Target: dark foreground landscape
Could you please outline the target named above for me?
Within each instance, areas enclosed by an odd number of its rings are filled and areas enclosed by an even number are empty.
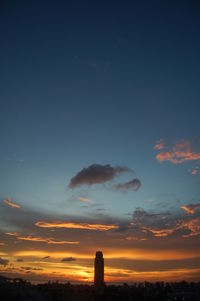
[[[22,279],[11,279],[0,276],[0,292],[1,300],[12,301],[10,300],[21,301],[30,301],[28,300],[37,301],[74,301],[100,300],[115,301],[119,300],[136,301],[169,301],[173,300],[198,301],[200,300],[200,282],[196,283],[192,282],[190,283],[186,282],[168,283],[161,282],[151,283],[147,282],[134,284],[130,285],[126,284],[120,285],[106,285],[103,291],[98,291],[92,286],[80,284],[81,285],[73,285],[68,282],[64,284],[57,282],[50,282],[43,284],[34,285]]]

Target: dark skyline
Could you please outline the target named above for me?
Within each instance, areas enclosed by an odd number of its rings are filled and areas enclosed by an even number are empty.
[[[0,155],[0,267],[3,275],[11,277],[23,277],[31,281],[54,280],[93,283],[93,261],[96,250],[101,250],[106,258],[105,283],[115,283],[141,281],[198,280],[200,275],[199,251],[200,221],[200,127],[199,119],[200,103],[199,77],[200,63],[200,49],[200,1],[155,1],[83,1],[77,0],[69,1],[21,0],[17,1],[3,1],[0,5],[1,34],[0,61],[0,136],[1,140]]]

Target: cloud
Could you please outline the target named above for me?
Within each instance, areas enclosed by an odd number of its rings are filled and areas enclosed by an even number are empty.
[[[45,238],[33,236],[24,236],[26,237],[21,236],[17,236],[17,239],[20,240],[28,241],[39,242],[43,242],[49,244],[69,244],[73,245],[81,243],[78,241],[58,241],[51,238]]]
[[[158,237],[166,237],[172,234],[173,234],[176,229],[177,228],[173,229],[175,228],[169,229],[161,229],[145,228],[144,226],[143,230],[147,230],[151,232],[153,236]]]
[[[164,148],[164,141],[161,139],[155,144],[154,149],[156,150],[160,150]]]
[[[19,258],[15,261],[18,262],[23,262],[24,260],[20,258]]]
[[[142,209],[143,208],[138,208],[133,215],[133,220],[130,224],[129,230],[130,229],[134,230],[135,236],[140,235],[137,237],[146,237],[150,238],[151,236],[156,237],[167,237],[171,235],[175,234],[184,238],[200,235],[200,219],[196,217],[195,218],[191,218],[185,215],[183,218],[178,217],[174,217],[167,213],[149,213]],[[190,205],[183,207],[189,207],[190,214],[194,214],[192,210],[196,210],[200,208],[200,203],[195,205]],[[189,209],[183,208],[187,211]]]
[[[39,221],[35,223],[36,226],[44,228],[60,228],[79,229],[93,230],[100,231],[106,231],[119,228],[117,227],[119,226],[112,224],[97,224],[83,223],[67,222],[61,221],[57,221],[47,222]]]
[[[142,208],[138,208],[134,211],[133,216],[133,221],[140,222],[140,223],[143,222],[152,222],[158,219],[163,219],[163,216],[168,215],[168,213],[161,213],[147,212]]]
[[[49,257],[51,256],[46,256],[42,258],[43,260],[51,258]]]
[[[129,172],[133,172],[130,168],[124,167],[119,166],[113,167],[108,164],[107,165],[93,164],[86,168],[84,168],[80,171],[70,180],[69,187],[71,188],[75,188],[79,186],[84,185],[102,184],[108,181],[112,180],[118,175],[122,173]]]
[[[11,236],[18,236],[20,234],[16,232],[7,232],[4,234]]]
[[[28,267],[21,267],[22,270],[29,271],[39,271],[44,269],[40,268],[37,268],[26,266]]]
[[[168,161],[174,164],[179,164],[188,161],[195,161],[200,159],[200,152],[195,152],[194,153],[192,144],[190,141],[182,140],[181,141],[174,146],[173,146],[171,150],[162,151],[156,155],[156,159],[160,162]]]
[[[8,264],[9,262],[9,260],[5,259],[4,259],[0,257],[0,265],[4,265],[4,266]]]
[[[183,237],[187,238],[187,237],[200,235],[200,219],[198,218],[193,219],[188,221],[183,221],[180,225],[180,227],[185,228],[185,229],[191,231],[187,234],[183,235]]]
[[[79,201],[84,203],[93,204],[94,204],[94,201],[89,199],[86,197],[79,197]]]
[[[191,204],[189,205],[185,205],[180,208],[184,209],[188,214],[195,214],[196,211],[200,209],[200,204]]]
[[[77,260],[73,257],[67,257],[65,258],[64,258],[60,261],[63,262],[71,262]]]
[[[138,236],[144,238],[148,237],[149,239],[149,235],[155,237],[166,237],[172,234],[178,229],[176,220],[173,220],[168,212],[157,213],[151,212],[147,212],[142,208],[138,208],[134,211],[133,216],[133,220],[131,223],[131,227],[137,231]]]
[[[191,172],[192,175],[197,175],[200,171],[199,167],[195,167],[197,168],[194,168]]]
[[[130,189],[132,190],[136,190],[135,191],[139,189],[141,185],[141,183],[139,179],[134,179],[132,180],[124,183],[120,183],[114,186],[116,188],[114,189],[126,191]]]
[[[21,208],[21,206],[13,202],[12,202],[10,198],[8,198],[8,199],[3,201],[9,206],[13,208],[17,208],[17,209]]]

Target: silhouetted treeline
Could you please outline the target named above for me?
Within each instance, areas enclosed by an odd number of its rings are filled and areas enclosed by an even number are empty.
[[[94,286],[79,284],[81,285],[73,285],[68,282],[64,284],[57,282],[50,282],[43,284],[34,285],[24,280],[18,278],[16,279],[11,279],[0,276],[0,299],[8,301],[93,301],[136,301],[170,301],[174,300],[179,301],[200,301],[200,282],[193,282],[189,283],[184,281],[176,283],[166,283],[162,282],[152,283],[147,282],[141,283],[137,283],[130,285],[126,284],[120,285],[107,285],[101,291],[97,291]]]

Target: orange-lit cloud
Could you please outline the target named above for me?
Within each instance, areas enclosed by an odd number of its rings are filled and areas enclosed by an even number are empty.
[[[200,204],[192,204],[190,205],[185,205],[180,208],[184,209],[188,214],[195,214],[196,211],[200,209]]]
[[[10,236],[14,236],[19,240],[28,241],[39,242],[43,242],[49,244],[66,244],[75,245],[81,243],[78,241],[63,241],[55,240],[52,238],[46,238],[38,236],[30,236],[32,235],[25,236],[21,236],[19,233],[15,232],[7,232],[6,234]]]
[[[164,148],[164,142],[162,139],[160,140],[155,144],[154,149],[156,150],[160,150]]]
[[[147,229],[154,235],[152,236],[159,237],[166,237],[174,233],[175,229]]]
[[[110,225],[102,224],[94,224],[84,223],[66,222],[59,221],[47,222],[39,221],[35,223],[36,226],[44,228],[61,228],[80,229],[92,230],[101,231],[106,231],[119,228],[118,226],[109,224]]]
[[[189,208],[191,207],[186,205],[184,206],[180,207],[186,211],[186,212],[190,214],[194,214],[195,212],[195,210],[191,208]]]
[[[9,199],[3,201],[9,206],[13,208],[18,208],[18,209],[22,207],[20,205],[13,202],[12,202],[10,198],[7,198]]]
[[[11,236],[18,236],[20,234],[16,232],[7,232],[4,234]]]
[[[38,237],[28,236],[22,237],[24,236],[17,236],[17,239],[20,240],[28,241],[39,242],[44,242],[48,244],[66,244],[75,245],[81,243],[78,241],[61,241],[55,240],[51,238],[46,238]]]
[[[156,157],[159,162],[169,161],[174,164],[179,164],[188,161],[192,161],[199,160],[200,158],[200,152],[194,152],[192,148],[192,143],[189,141],[182,140],[182,141],[178,143],[173,147],[172,146],[172,150],[163,151],[157,154]]]
[[[196,218],[189,221],[186,221],[182,222],[181,226],[186,229],[190,231],[190,233],[183,235],[183,237],[187,237],[200,235],[200,219],[198,218]]]
[[[79,197],[79,201],[90,204],[94,204],[94,201],[89,199],[86,197]]]
[[[180,230],[185,231],[190,233],[183,234],[182,237],[187,237],[200,235],[200,219],[198,218],[193,218],[195,219],[185,220],[181,220],[177,221],[174,225],[168,226],[168,228],[163,228],[161,227],[157,228],[149,226],[148,227],[146,226],[141,227],[141,229],[143,233],[147,233],[149,232],[155,237],[166,237],[173,234],[177,231]],[[193,212],[192,210],[188,210],[190,211],[189,213]]]

